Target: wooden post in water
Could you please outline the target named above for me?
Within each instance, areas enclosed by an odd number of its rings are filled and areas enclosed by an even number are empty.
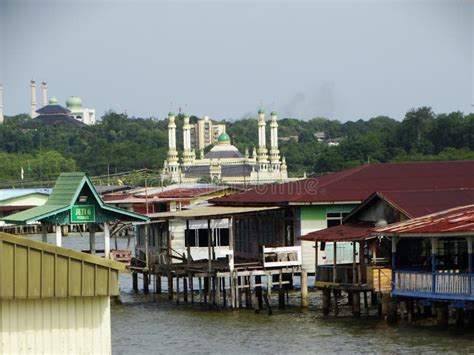
[[[137,272],[133,272],[132,275],[132,287],[135,293],[139,292],[138,291],[138,274]]]
[[[194,291],[193,276],[192,272],[188,272],[188,279],[190,292],[191,300],[191,304],[194,304]]]
[[[161,294],[162,290],[161,283],[161,276],[157,275],[155,275],[155,293],[157,294]]]
[[[464,325],[464,318],[465,314],[464,309],[460,308],[456,308],[455,313],[456,326],[461,327],[465,326]]]
[[[44,223],[41,223],[41,230],[42,238],[42,242],[47,243],[47,238],[48,228],[47,230],[48,226]]]
[[[262,285],[262,277],[260,276],[256,276],[255,279],[255,294],[256,300],[255,305],[255,309],[258,310],[258,311],[263,309],[263,305],[262,288],[261,283]]]
[[[322,294],[323,292],[323,314],[327,316],[328,314],[329,316],[330,308],[330,293],[331,293],[330,289],[323,289]]]
[[[448,304],[446,303],[439,303],[437,304],[436,304],[437,324],[442,327],[447,327],[449,323],[449,313]]]
[[[353,315],[356,317],[360,317],[360,292],[357,291],[352,293],[352,299],[353,299],[352,303],[352,307]]]
[[[306,270],[302,270],[301,273],[301,305],[303,308],[307,308],[309,306],[308,297],[308,275]]]
[[[387,320],[389,323],[393,323],[397,322],[398,314],[398,307],[397,298],[392,296],[389,301],[389,311],[387,316]]]
[[[173,300],[173,276],[171,272],[168,272],[167,276],[168,286],[168,298],[169,300]]]
[[[144,271],[143,274],[143,289],[145,294],[148,294],[149,292],[149,276],[148,272]]]
[[[279,283],[278,298],[278,302],[280,310],[285,308],[285,294],[282,282],[283,280],[282,270],[280,268],[279,277]]]
[[[188,281],[186,277],[183,277],[183,300],[186,304],[188,301],[188,286],[187,281]]]
[[[202,282],[202,278],[200,277],[198,277],[198,283],[199,291],[200,303],[203,303],[203,297]]]
[[[180,299],[179,301],[180,287],[180,279],[178,274],[177,273],[176,280],[176,304],[179,305]]]

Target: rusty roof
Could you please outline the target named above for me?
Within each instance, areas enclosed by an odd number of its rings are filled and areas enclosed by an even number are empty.
[[[408,237],[419,236],[457,236],[474,235],[474,204],[463,206],[423,216],[406,221],[395,223],[382,228],[377,228],[373,230],[372,235],[404,236]]]
[[[443,162],[421,162],[378,164],[368,164],[335,173],[293,182],[261,185],[240,193],[213,199],[210,201],[217,204],[242,205],[273,205],[344,202],[360,202],[364,200],[376,191],[403,191],[469,188],[474,188],[474,161],[447,161]]]
[[[363,240],[370,236],[370,232],[374,227],[373,223],[355,223],[345,224],[312,232],[300,237],[299,239],[307,241],[331,242],[346,241],[358,241]]]

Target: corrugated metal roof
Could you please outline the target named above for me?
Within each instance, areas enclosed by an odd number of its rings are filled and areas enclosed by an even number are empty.
[[[342,241],[356,241],[363,240],[370,236],[370,232],[375,226],[371,223],[352,223],[350,224],[345,224],[317,231],[312,232],[300,237],[299,239],[307,241],[333,242]]]
[[[277,207],[237,207],[209,206],[204,207],[198,207],[187,210],[176,211],[172,212],[165,212],[148,215],[152,221],[167,219],[192,219],[215,218],[222,218],[249,213],[254,213],[275,210],[280,209]]]
[[[460,206],[467,205],[474,203],[474,189],[470,188],[458,188],[454,189],[433,189],[409,191],[379,191],[372,194],[349,214],[344,220],[349,222],[357,220],[357,215],[368,208],[372,203],[378,200],[383,200],[400,212],[409,218],[413,218]]]
[[[474,235],[474,205],[471,205],[459,207],[416,218],[407,221],[395,223],[382,228],[375,228],[372,234],[376,235],[411,236],[434,236],[432,235],[448,236]]]
[[[262,205],[285,204],[326,203],[348,201],[355,202],[364,200],[376,191],[443,189],[466,188],[474,188],[474,161],[449,161],[441,162],[396,163],[390,164],[370,164],[315,178],[280,184],[269,184],[259,186],[238,194],[217,198],[211,201],[217,204],[230,204],[239,205],[243,204]]]
[[[86,296],[113,296],[119,294],[118,281],[118,273],[126,268],[124,264],[69,249],[63,248],[29,239],[0,232],[0,299],[29,299]]]
[[[33,194],[41,194],[48,195],[51,193],[52,189],[48,188],[42,188],[40,189],[1,189],[0,192],[0,201],[8,200],[9,199],[21,197]]]

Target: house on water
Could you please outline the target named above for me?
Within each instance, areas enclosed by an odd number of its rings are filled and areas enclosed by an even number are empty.
[[[447,325],[449,318],[449,306],[456,308],[456,322],[462,324],[464,320],[464,311],[469,311],[471,321],[474,317],[472,306],[474,299],[474,262],[473,249],[474,227],[474,205],[471,204],[435,213],[375,229],[373,235],[391,238],[392,288],[392,295],[407,301],[409,311],[413,312],[413,300],[426,300],[434,302],[437,310],[438,322],[443,325]]]
[[[345,217],[372,194],[377,191],[408,191],[474,188],[474,161],[449,161],[445,162],[396,163],[392,164],[369,164],[331,174],[288,183],[257,186],[246,191],[232,195],[214,199],[209,201],[217,206],[264,207],[280,207],[287,221],[291,220],[288,226],[289,241],[288,245],[301,246],[302,252],[302,268],[311,274],[315,272],[315,255],[314,242],[298,239],[302,236],[312,232],[340,225]],[[340,261],[352,262],[352,246],[342,246]],[[326,250],[318,252],[319,264],[331,263],[331,253]],[[274,221],[269,219],[260,223],[264,224],[263,230],[273,229]],[[267,243],[283,246],[276,238],[272,241],[270,236]],[[250,245],[243,244],[243,252],[250,249]]]
[[[463,189],[448,189],[432,190],[376,192],[350,213],[344,220],[342,225],[309,233],[300,238],[306,241],[313,242],[317,251],[325,250],[330,258],[330,263],[319,264],[320,258],[315,258],[317,272],[315,286],[323,291],[326,300],[330,295],[332,290],[336,298],[338,291],[345,291],[357,297],[359,292],[368,292],[377,293],[381,299],[384,294],[388,295],[391,291],[392,272],[391,265],[391,239],[380,235],[376,237],[372,234],[374,228],[401,221],[405,221],[438,211],[463,205],[474,201],[474,189]],[[352,249],[353,256],[349,262],[340,259],[341,251],[345,249]],[[327,313],[329,304],[324,304]]]

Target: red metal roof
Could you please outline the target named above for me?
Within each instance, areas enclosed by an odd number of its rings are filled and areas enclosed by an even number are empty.
[[[149,196],[155,196],[159,198],[193,198],[207,195],[223,190],[228,189],[228,187],[220,186],[212,186],[208,187],[184,188],[178,188],[170,190],[159,192]]]
[[[433,235],[441,235],[452,236],[468,234],[469,235],[474,235],[474,204],[459,207],[412,219],[407,221],[395,223],[382,228],[375,228],[372,234],[379,235],[412,236]]]
[[[336,173],[289,183],[262,185],[240,193],[211,200],[211,202],[218,204],[251,204],[260,205],[338,202],[351,201],[363,201],[375,191],[398,191],[438,189],[474,188],[474,161],[447,161],[443,162],[394,163],[386,164],[368,164]]]
[[[354,223],[352,224],[345,224],[333,227],[312,232],[300,237],[299,239],[307,241],[333,242],[342,241],[354,241],[363,240],[370,236],[370,232],[374,227],[372,223]]]

